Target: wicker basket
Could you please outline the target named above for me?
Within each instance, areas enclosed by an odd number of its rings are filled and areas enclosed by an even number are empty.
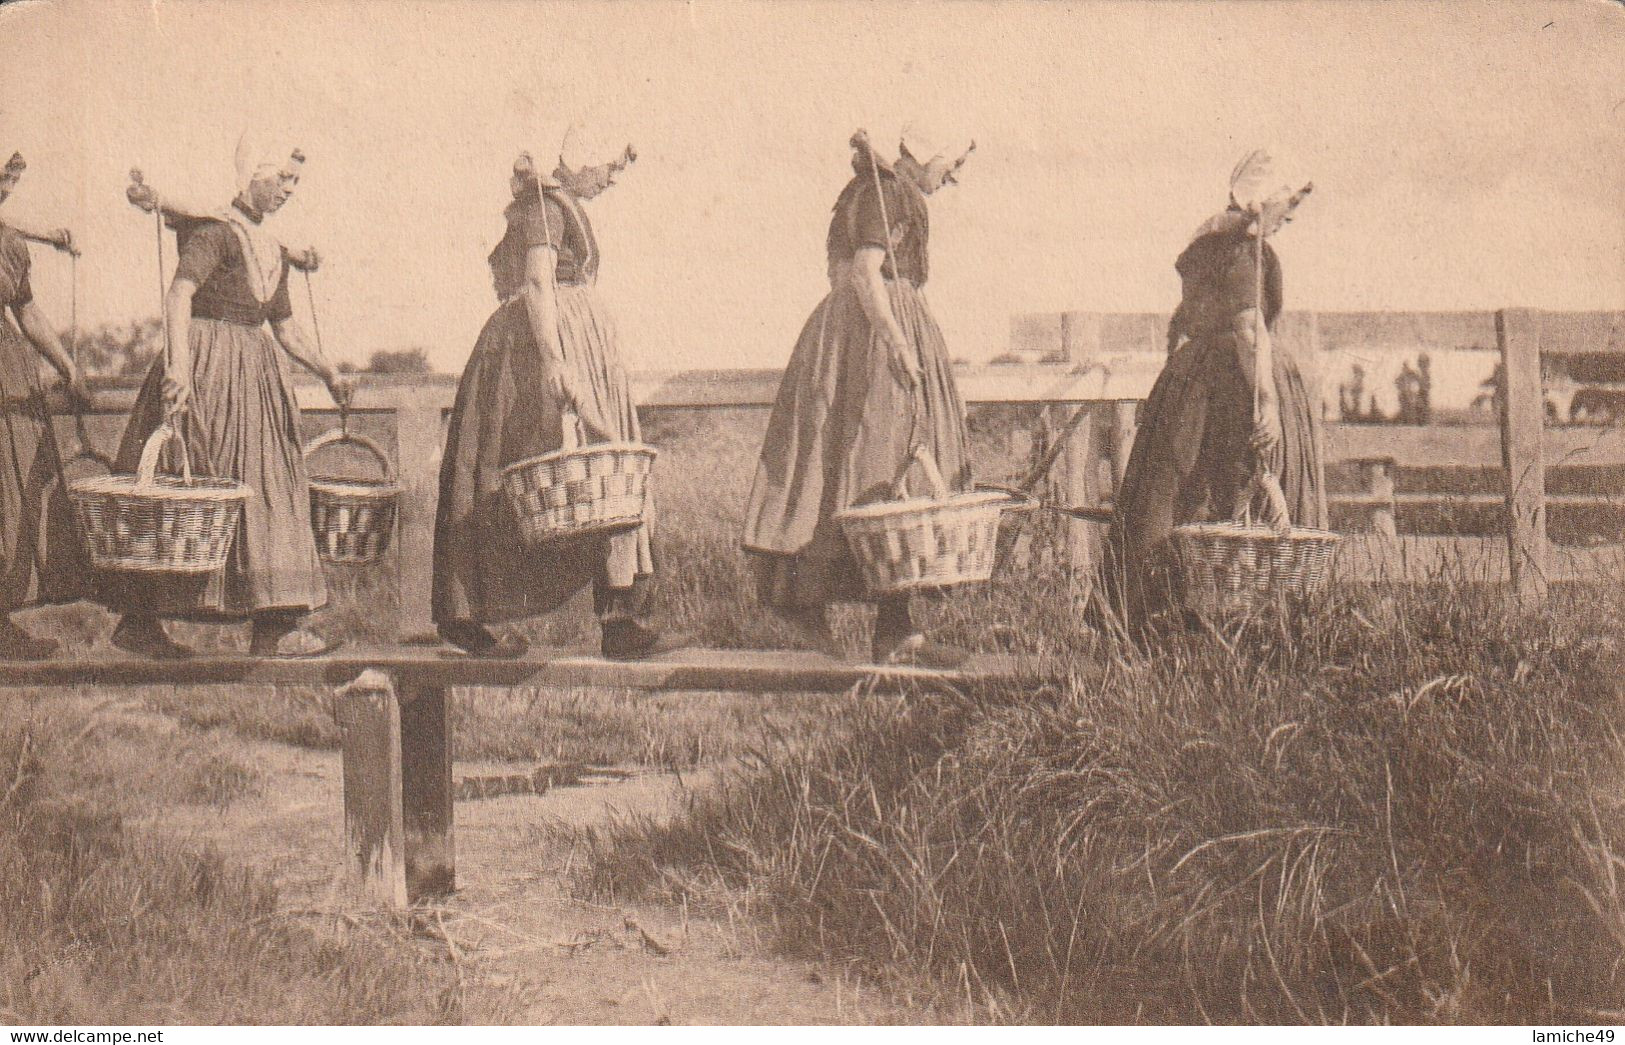
[[[1247,616],[1279,601],[1314,594],[1325,587],[1329,565],[1340,536],[1331,531],[1314,528],[1256,523],[1244,506],[1244,517],[1236,521],[1184,525],[1173,529],[1171,541],[1174,561],[1179,572],[1181,593],[1187,609],[1209,617]],[[1254,481],[1277,507],[1275,517],[1284,521],[1285,500],[1275,479],[1265,473]]]
[[[102,569],[158,573],[203,574],[223,568],[240,523],[247,487],[233,479],[192,476],[184,441],[167,421],[152,433],[144,447],[136,475],[108,475],[69,480],[69,493],[94,566]],[[158,458],[164,443],[172,441],[180,448],[181,476],[157,475]]]
[[[310,442],[304,450],[307,462],[322,448],[346,444],[354,445],[368,452],[381,465],[382,477],[376,480],[311,474],[309,479],[312,527],[321,559],[333,563],[358,564],[374,562],[387,553],[395,527],[400,489],[393,476],[388,456],[372,441],[341,428],[328,431]]]
[[[911,455],[910,462],[919,461],[931,487],[931,497],[910,497],[902,476],[894,488],[895,500],[845,509],[834,516],[841,526],[871,595],[886,595],[986,581],[991,578],[996,556],[1001,511],[1012,502],[1009,494],[1002,491],[950,494],[935,462],[922,448]]]
[[[635,528],[644,522],[648,496],[649,474],[658,451],[641,443],[615,442],[586,445],[579,419],[568,413],[563,418],[564,445],[560,450],[516,462],[503,470],[502,486],[525,539],[534,544],[575,537],[606,534]]]

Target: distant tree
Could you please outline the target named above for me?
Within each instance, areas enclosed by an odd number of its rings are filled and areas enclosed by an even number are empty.
[[[1432,386],[1431,363],[1429,354],[1424,352],[1418,355],[1417,363],[1419,374],[1419,383],[1417,401],[1418,419],[1417,423],[1425,425],[1431,423],[1431,392]]]
[[[1341,419],[1345,422],[1357,422],[1363,420],[1361,413],[1361,401],[1365,391],[1365,369],[1357,363],[1352,366],[1350,381],[1339,385],[1339,402]]]
[[[1415,425],[1427,423],[1422,418],[1421,402],[1423,394],[1422,387],[1423,381],[1422,372],[1407,359],[1395,381],[1398,409],[1394,422],[1400,424]]]
[[[163,340],[163,322],[155,316],[125,324],[107,324],[80,332],[77,343],[77,358],[88,375],[107,377],[143,377],[160,353]],[[432,372],[425,348],[415,347],[396,351],[382,350],[373,352],[363,368],[345,361],[338,368],[345,373],[420,374]]]
[[[1480,383],[1480,390],[1470,406],[1475,410],[1486,410],[1498,416],[1501,411],[1501,403],[1504,395],[1505,377],[1505,369],[1504,362],[1497,362],[1491,375]]]
[[[163,323],[158,317],[149,317],[127,324],[106,324],[80,333],[77,342],[77,358],[85,373],[96,376],[128,377],[144,375],[160,352],[163,338]]]
[[[340,370],[350,373],[397,374],[421,374],[430,373],[432,369],[427,358],[426,350],[420,347],[399,350],[376,350],[369,356],[366,366],[358,369],[352,364],[340,364]]]
[[[1471,404],[1473,410],[1489,410],[1495,418],[1501,416],[1506,384],[1506,371],[1504,362],[1497,362],[1491,376],[1480,383],[1480,391]],[[1539,363],[1544,395],[1544,414],[1550,424],[1559,420],[1559,410],[1551,395],[1550,385],[1554,377],[1554,368],[1544,356]]]

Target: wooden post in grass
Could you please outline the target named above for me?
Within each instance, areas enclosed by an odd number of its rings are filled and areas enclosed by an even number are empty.
[[[1397,523],[1394,504],[1395,484],[1393,472],[1394,462],[1388,459],[1368,459],[1361,462],[1366,492],[1376,498],[1385,498],[1386,502],[1375,504],[1370,510],[1369,517],[1370,531],[1376,535],[1392,537],[1397,535]]]
[[[1088,416],[1081,423],[1071,426],[1071,432],[1057,462],[1057,489],[1063,504],[1086,508],[1093,505],[1093,484],[1091,480],[1093,461],[1093,427]],[[1062,350],[1067,363],[1076,368],[1099,356],[1101,352],[1101,315],[1093,312],[1065,312],[1061,318]],[[1097,557],[1095,545],[1096,537],[1090,525],[1082,520],[1068,519],[1063,524],[1066,528],[1065,554],[1073,577],[1081,581],[1089,577]],[[1086,403],[1062,407],[1067,418],[1074,411],[1091,409]],[[1060,426],[1066,425],[1066,419],[1057,419]]]
[[[396,414],[398,458],[401,492],[399,499],[397,552],[399,613],[397,634],[402,641],[413,642],[433,638],[434,626],[430,616],[430,598],[432,582],[433,537],[441,455],[442,410],[438,390],[431,386],[401,388]]]
[[[379,671],[369,670],[337,692],[336,712],[341,734],[346,863],[347,879],[359,898],[387,908],[403,908],[407,902],[402,804],[401,719],[392,679]]]
[[[1531,309],[1507,309],[1496,313],[1497,337],[1503,365],[1504,381],[1501,409],[1502,453],[1505,476],[1505,515],[1511,586],[1520,601],[1538,601],[1546,595],[1549,557],[1545,513],[1545,481],[1542,445],[1545,422],[1545,399],[1540,367],[1541,315]]]
[[[455,852],[453,810],[452,750],[449,719],[449,690],[444,684],[403,679],[400,696],[402,809],[404,833],[404,863],[408,895],[415,900],[422,896],[450,894],[455,888]]]
[[[1114,500],[1125,475],[1137,427],[1138,402],[1125,400],[1113,403],[1112,426],[1112,476]]]

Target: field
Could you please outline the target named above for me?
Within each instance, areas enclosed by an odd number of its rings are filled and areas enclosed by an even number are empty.
[[[1545,609],[1525,612],[1482,589],[1341,592],[1287,620],[1174,636],[1147,650],[1090,631],[1041,541],[1023,572],[928,608],[937,634],[980,649],[1016,652],[1045,666],[1046,681],[1000,693],[786,698],[472,691],[456,695],[459,773],[564,762],[618,768],[621,782],[460,805],[465,893],[402,920],[345,909],[329,891],[337,807],[329,694],[171,690],[37,694],[5,702],[0,731],[0,1017],[17,1022],[1253,1022],[1618,1022],[1625,1005],[1616,964],[1625,944],[1619,598],[1608,584],[1558,591]],[[755,605],[734,541],[762,415],[668,412],[647,433],[661,447],[663,614],[710,645],[770,647],[788,640]],[[361,573],[341,577],[323,625],[359,638],[378,633],[389,586]],[[79,606],[34,617],[75,642],[102,641],[110,622]],[[538,641],[577,646],[596,637],[584,611],[536,624]],[[996,418],[976,418],[980,470],[1008,475]],[[867,624],[855,609],[837,622],[856,653]],[[198,641],[237,643],[241,636],[197,629]]]

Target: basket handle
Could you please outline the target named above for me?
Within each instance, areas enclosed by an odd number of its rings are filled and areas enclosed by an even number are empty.
[[[166,421],[155,429],[144,445],[138,466],[137,484],[141,486],[154,485],[159,457],[165,444],[172,441],[179,446],[182,480],[187,485],[191,485],[193,480],[187,448],[184,439],[173,425]]]
[[[1256,471],[1238,502],[1234,517],[1236,521],[1251,525],[1253,518],[1253,505],[1261,501],[1263,508],[1260,521],[1282,535],[1288,534],[1291,529],[1290,511],[1280,483],[1267,468]]]
[[[918,462],[925,475],[932,499],[945,501],[949,496],[949,491],[933,455],[929,453],[923,443],[918,443],[913,449],[905,461],[892,490],[894,499],[901,500],[908,498],[907,475],[913,463]]]
[[[110,474],[115,471],[115,464],[111,458],[87,445],[82,445],[78,451],[62,460],[62,468],[65,472],[68,466],[77,461],[82,460],[91,461],[105,469]]]
[[[365,450],[379,462],[383,474],[382,478],[387,482],[394,480],[394,471],[388,456],[378,444],[364,436],[340,428],[328,430],[306,444],[302,455],[307,459],[319,450],[329,446],[347,443],[358,446]]]
[[[561,414],[561,450],[566,452],[573,451],[587,444],[587,439],[585,426],[578,414],[571,410],[566,409]]]

